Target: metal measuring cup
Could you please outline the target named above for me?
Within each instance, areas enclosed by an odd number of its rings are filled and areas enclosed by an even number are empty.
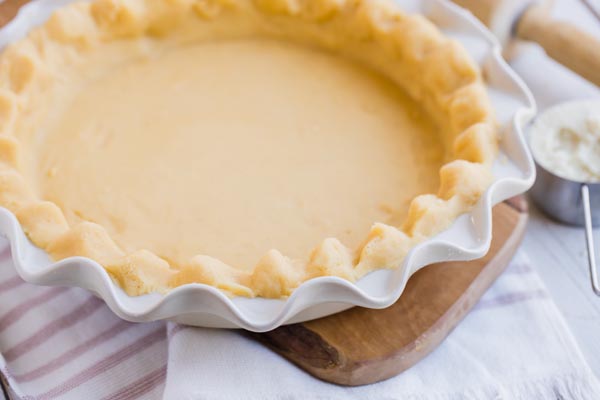
[[[592,214],[592,210],[600,210],[600,183],[577,182],[560,177],[547,170],[536,162],[537,170],[537,179],[530,193],[535,202],[542,211],[554,219],[567,224],[578,226],[584,226],[587,246],[588,260],[592,287],[596,295],[600,296],[600,286],[595,257],[595,252],[592,227],[600,225],[600,213]]]
[[[593,291],[600,297],[600,285],[596,263],[593,233],[593,226],[600,226],[600,183],[571,180],[557,175],[542,166],[535,158],[535,152],[533,152],[537,171],[537,179],[530,192],[531,196],[540,209],[546,214],[557,221],[571,225],[584,227],[587,247],[589,269]]]

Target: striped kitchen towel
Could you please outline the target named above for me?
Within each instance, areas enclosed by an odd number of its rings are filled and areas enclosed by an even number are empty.
[[[84,290],[69,288],[40,287],[25,283],[15,273],[6,242],[0,238],[0,367],[16,396],[23,399],[196,399],[200,400],[225,399],[303,400],[308,399],[507,399],[600,399],[600,387],[584,361],[562,318],[527,259],[519,255],[468,316],[437,350],[410,370],[397,377],[381,383],[357,388],[345,388],[318,381],[260,345],[233,331],[194,328],[168,323],[132,324],[119,319],[99,300]]]
[[[29,399],[161,399],[167,368],[167,346],[166,323],[133,324],[120,319],[99,299],[83,289],[55,287],[42,287],[25,283],[17,275],[12,264],[9,247],[4,239],[0,239],[0,323],[0,369],[18,398]]]

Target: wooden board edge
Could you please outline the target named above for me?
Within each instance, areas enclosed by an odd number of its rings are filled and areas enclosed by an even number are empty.
[[[349,371],[353,371],[346,378],[331,374],[332,370],[326,370],[318,371],[312,367],[310,372],[321,379],[330,382],[347,386],[358,386],[377,382],[388,379],[401,373],[423,359],[439,346],[443,341],[468,314],[478,302],[482,294],[488,289],[507,267],[518,248],[526,231],[528,213],[518,212],[519,216],[512,234],[486,266],[486,274],[481,274],[479,278],[475,280],[463,294],[433,326],[421,334],[414,342],[383,359],[375,359],[357,364],[348,364],[344,367]]]
[[[341,356],[338,351],[325,340],[317,333],[307,328],[301,323],[282,326],[272,331],[263,333],[259,333],[248,331],[243,331],[245,335],[261,343],[306,371],[314,375],[314,369],[322,370],[326,371],[344,364]],[[302,358],[296,357],[297,354],[303,354]]]
[[[479,293],[483,293],[505,269],[516,252],[525,233],[528,217],[527,201],[520,196],[497,205],[512,209],[517,221],[510,237],[499,249],[496,254],[489,262],[493,267],[486,267],[492,270],[485,279],[477,279],[434,325],[422,334],[414,343],[399,350],[385,359],[375,359],[368,362],[354,363],[350,362],[317,333],[299,324],[283,326],[273,331],[262,333],[246,332],[249,336],[263,344],[315,377],[328,382],[348,386],[356,386],[368,384],[391,378],[409,368],[432,352],[460,322],[476,304],[480,297]],[[341,375],[339,371],[346,371],[348,375]],[[449,325],[443,322],[448,321],[456,321]]]

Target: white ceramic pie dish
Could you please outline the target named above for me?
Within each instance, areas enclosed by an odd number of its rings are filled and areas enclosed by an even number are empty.
[[[316,278],[301,285],[288,299],[230,298],[216,288],[201,284],[190,284],[176,288],[166,295],[158,294],[130,297],[113,282],[103,267],[88,258],[74,257],[53,263],[44,251],[36,247],[27,239],[14,215],[0,207],[0,232],[10,240],[13,258],[17,271],[24,280],[34,284],[72,286],[86,288],[102,298],[115,313],[126,320],[141,322],[167,319],[186,324],[209,327],[238,327],[256,331],[267,331],[281,325],[322,317],[356,305],[371,308],[384,308],[394,303],[402,293],[410,276],[423,266],[442,261],[475,259],[487,253],[491,241],[492,207],[503,200],[526,191],[534,183],[535,167],[523,136],[523,129],[535,113],[534,101],[529,91],[502,59],[500,46],[490,33],[473,17],[448,1],[440,0],[396,0],[407,11],[423,14],[428,17],[446,33],[463,43],[473,58],[482,66],[501,131],[501,146],[500,153],[493,167],[494,181],[471,212],[458,218],[449,229],[413,248],[398,269],[375,271],[354,283],[335,277]],[[39,0],[26,5],[12,22],[0,31],[0,48],[24,35],[35,25],[42,23],[54,9],[73,0]]]

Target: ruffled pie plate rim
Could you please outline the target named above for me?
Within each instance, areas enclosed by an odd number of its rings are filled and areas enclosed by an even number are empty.
[[[500,46],[493,36],[469,13],[445,0],[397,0],[403,9],[425,15],[447,35],[460,41],[484,71],[493,107],[500,124],[501,145],[498,157],[492,168],[494,180],[473,209],[460,217],[445,231],[415,246],[405,258],[402,266],[394,270],[380,270],[372,272],[355,283],[334,277],[315,278],[302,284],[286,299],[245,298],[241,297],[230,298],[217,288],[202,284],[188,284],[174,289],[165,295],[156,293],[134,297],[128,296],[109,276],[105,269],[93,260],[81,257],[72,257],[53,263],[44,251],[36,247],[28,240],[15,216],[7,210],[0,208],[0,232],[10,240],[13,259],[18,273],[27,282],[43,285],[80,287],[89,290],[103,299],[112,310],[123,319],[139,322],[161,320],[171,320],[191,325],[210,327],[237,327],[259,332],[271,330],[281,325],[318,318],[355,306],[371,308],[384,308],[392,304],[400,297],[410,276],[423,266],[442,261],[468,260],[483,257],[491,243],[492,207],[503,200],[524,192],[532,185],[535,177],[534,165],[523,135],[523,129],[536,112],[532,94],[502,59]],[[21,37],[34,26],[43,22],[52,10],[70,1],[37,0],[23,7],[15,19],[0,31],[0,48]]]

